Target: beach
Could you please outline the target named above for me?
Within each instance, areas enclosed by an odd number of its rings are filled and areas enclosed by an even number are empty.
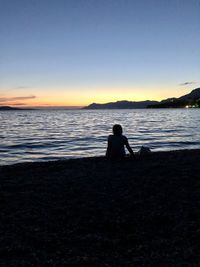
[[[0,266],[92,266],[102,267],[117,266],[198,266],[200,258],[200,149],[163,152],[154,152],[149,155],[134,160],[130,158],[120,161],[109,161],[104,157],[96,157],[45,162],[25,163],[0,167]]]

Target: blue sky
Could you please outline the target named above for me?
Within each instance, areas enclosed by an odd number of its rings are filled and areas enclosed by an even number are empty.
[[[84,105],[94,102],[106,102],[126,99],[131,100],[161,99],[174,96],[179,96],[188,92],[200,85],[200,51],[199,47],[200,39],[200,0],[75,0],[0,0],[0,104],[35,105]]]

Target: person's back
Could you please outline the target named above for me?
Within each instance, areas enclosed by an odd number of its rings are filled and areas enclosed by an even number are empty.
[[[128,138],[127,140],[126,136],[122,135],[122,126],[117,124],[113,126],[113,135],[109,135],[108,140],[108,144],[106,154],[107,157],[113,159],[120,158],[124,158],[126,154],[125,151],[125,146],[126,146],[132,157],[134,154],[130,146],[129,147]]]
[[[109,157],[114,158],[120,158],[125,156],[125,151],[124,146],[126,142],[126,137],[122,135],[121,136],[117,135],[109,135],[108,139],[108,143],[109,145],[107,146],[110,146]]]

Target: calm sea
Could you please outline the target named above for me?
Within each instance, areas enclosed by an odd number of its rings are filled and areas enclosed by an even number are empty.
[[[112,125],[116,123],[123,125],[124,133],[129,139],[130,144],[135,152],[143,145],[150,147],[153,151],[174,150],[181,149],[200,148],[200,109],[155,109],[151,110],[145,109],[135,110],[47,110],[17,111],[0,111],[0,165],[10,164],[28,161],[44,161],[51,160],[104,155],[107,143],[107,136],[111,133]]]

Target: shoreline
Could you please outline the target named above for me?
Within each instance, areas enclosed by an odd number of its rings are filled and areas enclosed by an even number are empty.
[[[113,266],[178,266],[185,265],[198,266],[200,259],[200,214],[200,149],[193,150],[181,150],[166,152],[153,152],[149,155],[138,160],[126,159],[122,161],[109,161],[104,157],[96,157],[44,162],[20,163],[13,165],[0,166],[0,220],[0,266],[68,266],[72,267],[85,266],[104,267]]]
[[[32,161],[24,161],[11,164],[8,164],[0,165],[0,169],[3,168],[14,166],[37,164],[47,164],[59,162],[63,162],[73,161],[87,160],[104,159],[108,161],[110,161],[103,155],[98,155],[100,156],[82,157],[71,158],[61,159],[44,160]],[[159,155],[171,153],[189,153],[193,151],[196,152],[196,151],[200,151],[200,148],[196,148],[190,149],[183,148],[183,149],[172,150],[160,151],[150,151],[152,152],[148,155],[141,157],[141,159],[142,159],[155,154],[159,154]],[[134,152],[135,156],[136,154],[137,159],[140,159],[139,153],[138,152],[140,151]],[[129,159],[129,155],[127,153],[125,160],[127,160]]]

